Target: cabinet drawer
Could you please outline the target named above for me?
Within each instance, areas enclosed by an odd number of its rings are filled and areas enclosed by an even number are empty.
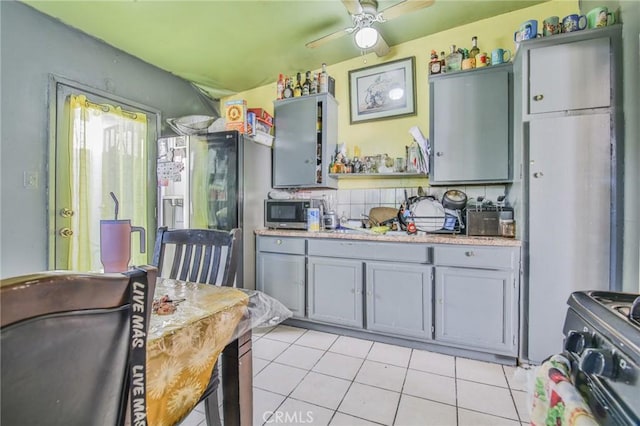
[[[518,257],[518,253],[517,249],[502,247],[482,247],[478,246],[446,247],[439,246],[434,248],[435,254],[435,261],[437,265],[457,266],[490,269],[516,269]]]
[[[261,252],[270,252],[305,255],[305,239],[301,238],[284,238],[278,237],[266,236],[257,238],[257,250]]]
[[[310,239],[308,243],[308,255],[313,256],[333,257],[346,258],[354,258],[366,260],[397,261],[416,263],[432,263],[432,248],[426,245],[420,244],[373,242],[363,242],[348,240],[343,240],[339,241],[333,240],[324,240]]]

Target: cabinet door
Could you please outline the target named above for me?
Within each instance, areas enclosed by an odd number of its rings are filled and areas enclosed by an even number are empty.
[[[538,113],[589,108],[606,107],[610,106],[610,38],[605,38],[594,39],[545,47],[533,48],[529,51],[529,113],[533,114]]]
[[[469,72],[453,77],[449,76],[433,80],[431,84],[431,140],[433,145],[431,179],[432,183],[488,181],[505,181],[509,179],[510,106],[510,67],[495,70]]]
[[[262,291],[278,300],[290,310],[294,317],[304,318],[305,314],[305,256],[271,253],[258,252],[257,257],[256,286],[258,290]]]
[[[582,290],[607,290],[609,286],[610,252],[611,176],[611,122],[608,113],[532,120],[529,126],[529,268],[529,359],[538,362],[562,350],[562,331],[566,309],[566,301],[571,292]]]
[[[382,262],[368,262],[366,266],[366,325],[367,329],[386,333],[428,339],[432,339],[431,319],[432,289],[431,275],[432,267],[422,265]]]
[[[317,160],[317,98],[313,96],[278,102],[275,107],[275,140],[273,152],[274,167],[273,172],[273,183],[275,187],[315,186],[317,176],[316,172]]]
[[[435,340],[478,349],[489,350],[494,353],[517,355],[517,299],[514,291],[516,283],[512,271],[495,271],[442,267],[436,267],[435,304]]]
[[[363,313],[362,276],[363,262],[356,260],[350,260],[316,257],[308,257],[308,315],[309,319],[341,325],[362,328],[363,324]]]

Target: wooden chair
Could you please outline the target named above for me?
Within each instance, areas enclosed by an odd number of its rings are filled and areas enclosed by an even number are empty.
[[[169,230],[165,227],[160,227],[157,234],[152,264],[158,268],[159,276],[186,281],[233,287],[238,267],[238,259],[242,237],[242,229],[236,228],[229,231],[202,229],[183,229]],[[216,362],[209,383],[200,400],[205,402],[205,411],[208,426],[221,425],[218,403],[219,368]]]
[[[1,390],[2,394],[0,423],[8,425],[124,425],[129,386],[128,377],[130,298],[129,287],[132,282],[148,281],[151,293],[155,284],[156,268],[147,267],[122,274],[101,274],[70,272],[45,272],[0,280]]]

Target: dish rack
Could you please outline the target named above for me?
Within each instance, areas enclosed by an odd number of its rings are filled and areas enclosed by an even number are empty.
[[[418,231],[424,232],[430,234],[462,234],[466,233],[463,218],[462,210],[445,210],[445,216],[417,216],[410,214],[405,220],[413,221]]]

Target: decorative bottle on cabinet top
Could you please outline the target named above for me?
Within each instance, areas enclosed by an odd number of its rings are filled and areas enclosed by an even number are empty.
[[[450,54],[446,56],[445,61],[447,71],[457,71],[461,70],[463,55],[457,51],[455,45],[451,45],[450,50]]]

